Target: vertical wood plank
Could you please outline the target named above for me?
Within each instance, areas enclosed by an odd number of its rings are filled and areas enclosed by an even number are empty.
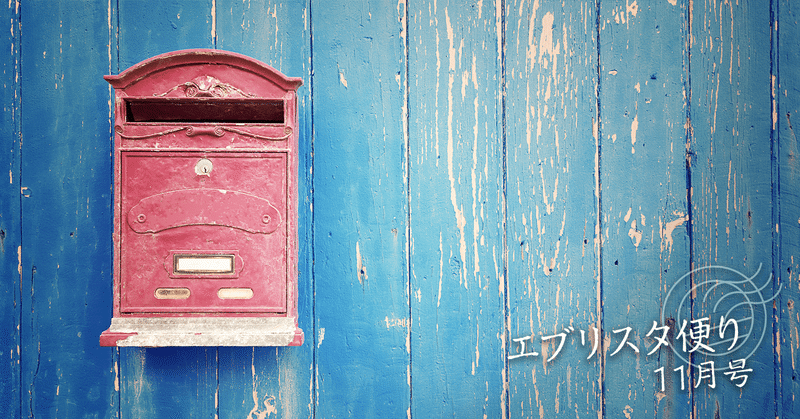
[[[241,53],[263,61],[289,76],[303,78],[304,84],[298,92],[299,133],[299,245],[299,321],[305,335],[305,343],[300,347],[262,348],[219,348],[219,417],[256,417],[277,415],[277,417],[310,417],[312,413],[313,362],[314,344],[312,269],[311,177],[313,165],[311,123],[311,86],[309,5],[307,1],[285,2],[249,2],[216,0],[215,6],[215,31],[218,48]]]
[[[216,408],[217,370],[216,350],[212,348],[194,347],[167,348],[120,348],[120,418],[169,418],[173,417],[210,418],[219,416]]]
[[[213,8],[215,0],[181,0],[166,2],[155,2],[144,0],[119,0],[119,47],[118,51],[120,70],[124,70],[152,56],[180,49],[199,48],[213,48],[215,41]]]
[[[97,336],[108,325],[111,296],[111,181],[109,105],[108,89],[101,77],[108,67],[108,3],[96,1],[76,7],[72,4],[33,2],[20,4],[21,21],[25,22],[21,39],[21,145],[22,232],[21,289],[21,391],[23,395],[21,415],[33,417],[116,416],[118,410],[114,368],[115,352],[97,346]]]
[[[6,30],[0,40],[0,51],[5,51],[0,63],[3,80],[1,92],[3,111],[0,115],[0,126],[2,150],[0,154],[0,186],[0,263],[0,344],[0,357],[3,361],[0,365],[0,402],[5,408],[9,417],[20,417],[20,347],[19,325],[20,321],[20,286],[19,257],[21,250],[20,213],[20,147],[19,126],[20,122],[19,71],[19,16],[16,3],[0,9],[0,21],[7,23]]]
[[[281,374],[293,374],[301,371],[311,376],[308,366],[300,371],[285,371],[286,367],[279,362],[278,352],[285,352],[286,348],[255,347],[235,347],[231,348],[219,348],[219,382],[218,411],[221,418],[257,417],[275,415],[279,417],[309,417],[309,382],[304,383],[306,387],[290,386],[284,389],[284,384],[281,380]],[[296,407],[303,407],[307,410],[305,415],[295,411]],[[301,402],[305,402],[306,406],[298,406]]]
[[[315,314],[316,334],[308,343],[316,346],[315,407],[317,417],[405,417],[409,408],[411,384],[408,339],[410,326],[408,297],[407,238],[406,140],[404,135],[406,62],[404,4],[315,1],[312,5],[314,148]]]
[[[409,10],[409,106],[411,277],[412,354],[411,377],[413,388],[411,417],[504,417],[506,412],[504,351],[506,347],[503,218],[503,139],[501,125],[501,67],[500,54],[502,31],[500,3],[414,2]]]
[[[693,133],[691,145],[692,161],[691,169],[692,241],[694,267],[721,265],[740,271],[748,277],[755,274],[762,264],[761,274],[754,279],[755,284],[762,285],[768,280],[772,266],[772,236],[775,225],[772,212],[771,167],[770,63],[771,27],[770,8],[763,4],[708,1],[691,3],[691,122]],[[746,360],[746,367],[753,369],[743,390],[738,389],[720,370],[716,374],[717,389],[710,389],[708,379],[701,379],[696,368],[693,374],[693,386],[699,384],[694,393],[696,417],[746,417],[773,416],[775,394],[773,350],[769,336],[772,330],[772,302],[767,307],[767,337],[758,345],[762,326],[754,328],[751,340],[759,349]],[[701,298],[710,287],[702,287],[694,301],[692,319],[712,316],[712,324],[719,324],[719,317],[729,306],[724,305],[714,312],[712,305],[720,298],[719,288],[705,301]],[[716,369],[727,367],[728,357],[695,357],[695,364],[714,360]],[[712,284],[717,278],[708,270],[693,277],[694,284]],[[765,320],[758,306],[755,312],[757,325]]]
[[[506,3],[506,86],[508,246],[509,338],[531,338],[525,341],[525,352],[538,352],[537,356],[509,359],[510,417],[555,417],[559,416],[594,417],[601,411],[601,366],[598,355],[590,356],[595,339],[592,331],[599,328],[599,273],[596,195],[596,142],[592,135],[596,112],[597,56],[595,2],[572,1],[561,4],[518,1]],[[559,338],[542,340],[546,336],[562,333],[569,327],[575,328],[565,336],[564,345],[558,353]],[[522,348],[520,343],[510,342],[508,357],[518,356]],[[580,330],[593,339],[581,346]]]
[[[665,326],[659,315],[671,287],[690,270],[686,170],[686,125],[687,47],[688,29],[685,2],[662,2],[634,3],[602,2],[599,21],[599,51],[602,214],[603,324],[605,344],[604,401],[606,417],[688,417],[690,413],[690,391],[680,389],[680,378],[673,371],[683,363],[669,347],[662,347],[652,354],[662,333],[655,330],[647,337],[654,325]],[[665,318],[687,317],[689,311],[685,308],[679,313],[665,312]],[[662,367],[664,384],[658,371]]]
[[[122,418],[213,417],[217,414],[218,382],[217,348],[120,348],[121,399],[120,408]],[[212,1],[201,1],[150,2],[129,0],[119,2],[118,14],[119,30],[119,40],[118,55],[120,71],[155,55],[171,51],[190,48],[213,48]]]
[[[777,401],[777,416],[786,418],[800,415],[800,401],[796,397],[800,392],[800,381],[797,376],[800,365],[800,309],[797,305],[800,301],[800,216],[800,196],[797,189],[800,184],[800,145],[794,127],[800,120],[800,101],[797,96],[800,89],[800,56],[796,47],[800,41],[800,4],[790,1],[773,2],[775,16],[777,20],[777,28],[773,28],[773,45],[777,45],[777,51],[773,51],[773,108],[773,129],[776,140],[774,153],[778,170],[777,188],[778,232],[778,256],[776,274],[782,287],[777,304],[777,311],[780,321],[776,340],[778,344],[776,371],[780,395]]]
[[[310,88],[306,77],[310,70],[310,38],[309,1],[299,0],[284,2],[271,0],[264,2],[246,2],[231,0],[215,0],[215,32],[217,48],[241,53],[262,61],[291,77],[303,77],[304,85],[298,93],[310,93]]]

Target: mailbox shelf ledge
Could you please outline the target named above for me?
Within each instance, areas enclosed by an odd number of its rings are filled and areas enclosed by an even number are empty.
[[[202,346],[300,346],[303,341],[303,331],[296,326],[296,319],[291,317],[245,318],[121,318],[112,318],[111,327],[100,335],[101,346],[133,347],[179,347]]]

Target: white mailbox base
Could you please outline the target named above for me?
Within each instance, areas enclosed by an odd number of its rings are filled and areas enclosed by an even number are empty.
[[[153,318],[113,318],[110,328],[100,338],[116,339],[116,346],[149,347],[227,346],[291,346],[294,341],[302,341],[302,331],[295,326],[296,319],[291,317],[238,318],[224,317],[204,318],[157,317]]]

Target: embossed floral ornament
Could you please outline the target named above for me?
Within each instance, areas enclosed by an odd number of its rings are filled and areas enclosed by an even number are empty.
[[[221,97],[225,98],[232,97],[254,97],[254,95],[249,94],[227,83],[224,83],[214,77],[205,75],[197,77],[192,80],[176,86],[164,93],[153,96],[161,97],[165,97],[176,91],[182,91],[185,97]]]

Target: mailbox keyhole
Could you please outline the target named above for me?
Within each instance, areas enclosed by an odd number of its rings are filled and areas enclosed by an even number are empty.
[[[213,166],[210,160],[204,158],[198,161],[195,167],[195,173],[200,176],[210,176],[210,172],[212,171]]]

